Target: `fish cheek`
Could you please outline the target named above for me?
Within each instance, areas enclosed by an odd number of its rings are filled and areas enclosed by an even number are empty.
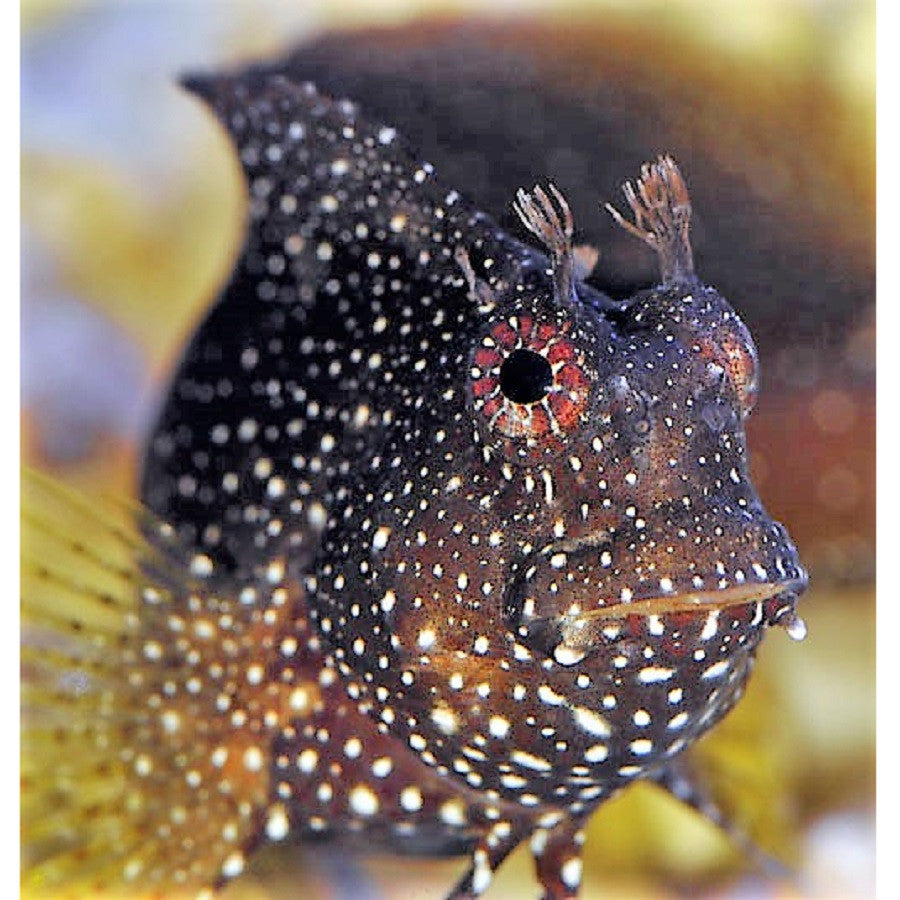
[[[419,687],[404,673],[439,667],[438,660],[475,653],[485,637],[494,636],[509,562],[507,549],[489,514],[478,507],[478,496],[460,490],[438,498],[411,517],[407,527],[378,529],[366,544],[356,537],[357,558],[339,569],[325,564],[317,581],[318,622],[327,639],[335,645],[346,667],[368,682],[411,697]]]

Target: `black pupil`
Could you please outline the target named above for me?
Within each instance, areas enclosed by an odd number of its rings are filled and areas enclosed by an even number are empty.
[[[512,402],[522,404],[536,403],[544,398],[553,382],[553,374],[549,362],[541,355],[533,351],[520,349],[514,351],[504,362],[500,370],[500,385],[502,393]]]

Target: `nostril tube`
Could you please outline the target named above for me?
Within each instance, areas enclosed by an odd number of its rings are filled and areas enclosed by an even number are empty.
[[[716,399],[703,405],[701,412],[701,416],[703,420],[713,432],[718,433],[724,430],[727,425],[734,419],[734,410],[721,400]]]

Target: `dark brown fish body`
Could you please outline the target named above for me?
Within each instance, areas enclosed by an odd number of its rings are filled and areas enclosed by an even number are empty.
[[[652,779],[700,808],[702,795],[683,779],[678,755],[723,717],[741,696],[766,627],[777,623],[800,635],[794,604],[807,579],[786,530],[770,518],[750,481],[744,425],[757,397],[757,357],[749,332],[726,299],[694,274],[687,189],[672,159],[659,158],[625,191],[636,221],[618,223],[656,250],[660,283],[617,301],[586,282],[577,264],[569,204],[554,187],[517,194],[518,229],[539,239],[540,252],[497,224],[408,146],[391,121],[293,78],[290,64],[187,81],[209,103],[235,144],[249,190],[246,245],[228,286],[192,339],[166,399],[145,460],[141,497],[154,516],[138,520],[152,549],[141,556],[139,610],[123,612],[105,663],[124,675],[130,690],[97,701],[92,748],[121,742],[128,802],[79,807],[82,825],[131,810],[132,843],[119,841],[95,887],[126,881],[162,890],[205,887],[237,876],[260,842],[324,836],[357,847],[472,857],[456,895],[481,894],[508,853],[529,837],[546,896],[574,896],[580,884],[582,826],[598,805],[635,779]],[[64,863],[44,866],[43,883],[62,882],[81,860],[77,846]],[[83,621],[67,635],[83,655]]]
[[[793,601],[806,579],[784,530],[769,519],[749,482],[742,424],[755,399],[756,359],[751,337],[724,298],[696,280],[687,235],[690,206],[678,173],[666,160],[645,170],[642,187],[658,191],[672,221],[637,223],[660,254],[663,284],[626,302],[613,302],[576,279],[566,203],[538,191],[518,198],[523,223],[544,242],[550,260],[511,238],[407,150],[393,128],[280,76],[267,73],[192,82],[231,132],[246,173],[252,205],[248,243],[231,284],[188,350],[151,446],[144,478],[144,500],[212,562],[211,584],[283,580],[296,586],[288,652],[269,661],[274,680],[294,687],[294,708],[273,743],[271,831],[359,833],[365,841],[443,852],[474,848],[472,871],[458,890],[480,893],[503,857],[529,834],[551,842],[540,876],[551,896],[575,892],[581,863],[575,835],[596,805],[635,778],[652,777],[726,713],[741,694],[765,625],[793,619]]]

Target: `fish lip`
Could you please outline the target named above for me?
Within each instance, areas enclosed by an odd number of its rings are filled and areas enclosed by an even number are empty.
[[[621,618],[632,615],[657,615],[672,613],[696,611],[701,609],[716,610],[753,603],[761,603],[785,595],[796,597],[806,589],[807,579],[805,571],[796,577],[775,582],[754,582],[706,590],[683,591],[637,598],[626,601],[620,601],[589,610],[583,610],[571,616],[570,621],[603,618]]]
[[[717,615],[723,610],[736,607],[756,606],[758,611],[753,622],[784,627],[793,640],[803,640],[807,632],[806,625],[796,613],[795,607],[798,596],[806,587],[806,572],[798,566],[798,576],[773,582],[758,582],[702,591],[686,591],[624,601],[579,612],[572,611],[557,617],[538,617],[527,622],[527,632],[520,630],[518,640],[535,649],[541,649],[558,664],[565,666],[576,665],[598,650],[603,641],[601,634],[607,627],[617,627],[620,622],[632,616],[651,618],[661,616],[682,614]]]
[[[670,612],[683,612],[705,608],[712,610],[770,600],[779,596],[792,597],[794,601],[807,590],[809,578],[808,572],[799,561],[797,551],[782,524],[772,521],[773,525],[782,531],[782,548],[776,565],[781,575],[773,580],[750,581],[719,587],[692,589],[677,589],[672,592],[633,597],[627,600],[620,599],[595,608],[564,616],[571,621],[583,618],[622,617],[634,614],[652,615]],[[615,530],[605,527],[576,538],[552,541],[547,544],[542,552],[545,557],[559,551],[572,553],[595,548],[611,542]],[[783,567],[789,565],[790,575]]]

